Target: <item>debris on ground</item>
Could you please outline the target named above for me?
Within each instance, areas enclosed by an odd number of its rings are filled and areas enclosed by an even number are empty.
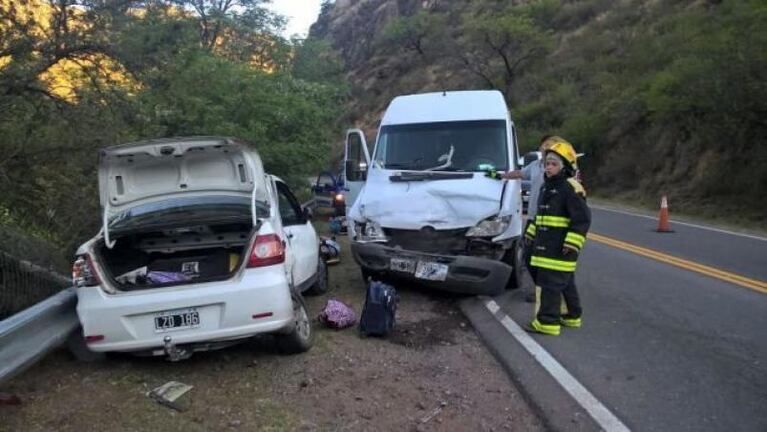
[[[340,262],[340,256],[341,248],[334,237],[330,238],[324,237],[320,237],[320,253],[323,258],[328,265],[336,264]]]
[[[439,405],[435,408],[428,414],[420,419],[421,424],[422,423],[426,423],[428,422],[435,417],[447,406],[447,402],[445,401],[441,401]]]
[[[162,405],[166,406],[180,412],[186,411],[186,407],[185,407],[175,401],[194,387],[177,381],[170,381],[165,384],[150,391],[147,395],[154,400]]]

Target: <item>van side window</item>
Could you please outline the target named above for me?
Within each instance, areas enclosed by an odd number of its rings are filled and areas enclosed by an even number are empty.
[[[348,181],[355,181],[364,180],[363,174],[361,172],[366,163],[364,155],[362,152],[362,143],[358,134],[351,134],[348,138],[348,155],[347,160],[353,162],[354,171],[348,173]]]
[[[277,188],[280,214],[282,222],[284,226],[304,224],[305,222],[301,208],[296,199],[285,184],[281,182],[277,182]]]

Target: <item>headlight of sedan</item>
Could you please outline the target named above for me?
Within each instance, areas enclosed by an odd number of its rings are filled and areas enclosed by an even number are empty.
[[[477,226],[470,228],[466,235],[468,237],[494,237],[503,233],[509,226],[511,222],[511,216],[496,216],[487,219],[479,223]]]
[[[354,227],[355,240],[361,242],[387,242],[388,240],[382,227],[377,223],[373,221],[369,221],[365,222],[355,222]]]

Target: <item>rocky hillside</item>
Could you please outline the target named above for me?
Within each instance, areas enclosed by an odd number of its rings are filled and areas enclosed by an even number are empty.
[[[762,48],[767,42],[767,7],[764,2],[729,0],[473,0],[341,0],[326,3],[319,19],[311,29],[310,37],[328,40],[344,59],[352,94],[348,103],[349,123],[365,128],[372,139],[379,117],[391,98],[399,94],[438,90],[496,88],[504,93],[519,127],[523,149],[533,148],[541,134],[556,133],[566,136],[587,155],[582,161],[588,187],[597,193],[657,205],[659,194],[668,194],[677,209],[729,215],[755,220],[767,213],[767,172],[761,168],[767,160],[764,115],[767,111],[767,55]]]
[[[408,50],[389,45],[385,38],[387,31],[398,22],[421,13],[447,13],[460,9],[458,4],[466,5],[466,0],[449,1],[441,0],[338,0],[331,5],[326,6],[318,20],[311,28],[310,36],[328,40],[341,55],[345,63],[351,88],[351,97],[349,101],[350,122],[368,131],[370,138],[374,136],[377,123],[391,98],[399,94],[464,88],[467,81],[472,81],[472,77],[455,70],[450,70],[446,62],[439,59],[436,50],[429,49],[428,55],[413,56]]]

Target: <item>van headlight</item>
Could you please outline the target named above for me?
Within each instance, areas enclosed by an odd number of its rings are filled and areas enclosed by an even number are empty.
[[[511,215],[507,216],[497,216],[486,219],[474,227],[470,228],[466,234],[467,237],[494,237],[503,233],[509,226],[511,222]]]
[[[359,242],[387,242],[388,240],[382,227],[377,223],[373,221],[361,222],[356,222],[355,220],[354,227],[355,240]]]

